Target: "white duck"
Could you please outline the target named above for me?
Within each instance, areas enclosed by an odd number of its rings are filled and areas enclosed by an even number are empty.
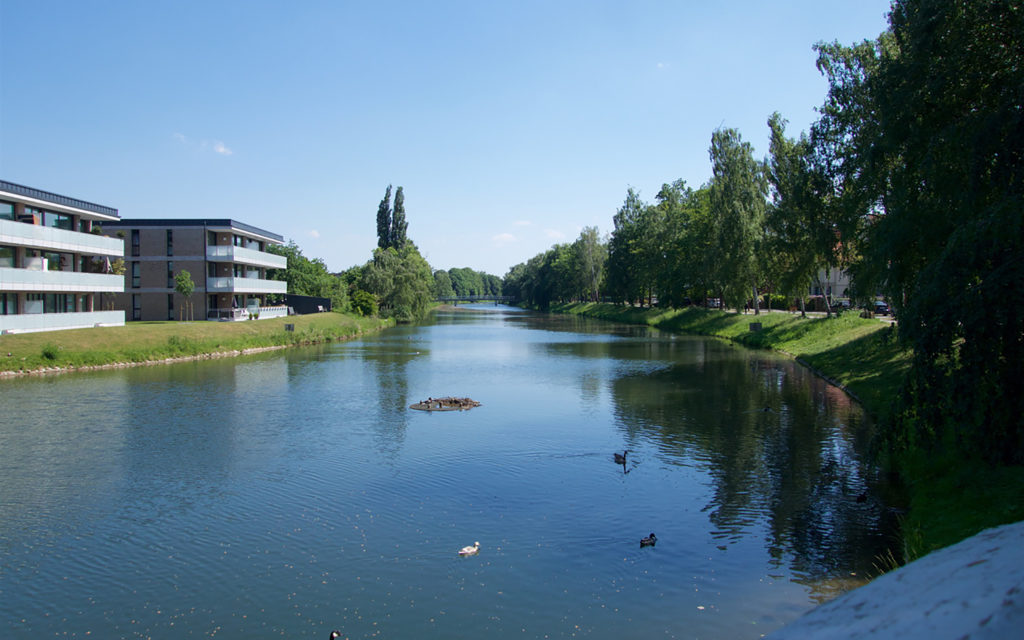
[[[480,542],[476,541],[473,545],[463,547],[458,553],[461,556],[468,556],[475,555],[479,552],[480,546]]]

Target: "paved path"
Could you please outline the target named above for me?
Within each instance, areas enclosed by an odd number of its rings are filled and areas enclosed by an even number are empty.
[[[900,640],[1024,639],[1024,521],[984,531],[953,546],[939,550],[814,609],[789,625],[769,635],[769,640],[813,639],[846,640],[865,638],[896,638]]]

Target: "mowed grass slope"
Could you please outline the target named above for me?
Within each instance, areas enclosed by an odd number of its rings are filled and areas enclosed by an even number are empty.
[[[180,357],[197,356],[265,347],[307,344],[347,339],[392,326],[394,321],[336,313],[321,313],[308,315],[239,322],[131,322],[122,327],[104,327],[73,330],[0,335],[0,371],[14,372],[61,368],[73,368],[124,363],[139,363]],[[294,331],[285,331],[285,324],[294,324]]]

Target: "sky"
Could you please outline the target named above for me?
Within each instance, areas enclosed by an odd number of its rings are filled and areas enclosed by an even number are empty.
[[[650,202],[663,184],[680,178],[696,189],[710,178],[709,144],[714,129],[735,127],[761,158],[768,150],[767,118],[777,110],[788,120],[790,137],[809,129],[828,87],[815,66],[817,42],[852,43],[875,38],[886,28],[889,0],[759,0],[505,1],[362,2],[315,0],[218,0],[153,2],[132,0],[0,0],[0,179],[116,208],[123,218],[229,218],[279,234],[335,272],[368,261],[376,244],[376,211],[388,185],[403,186],[409,237],[434,269],[467,267],[499,276],[557,243],[572,243],[587,225],[610,234],[613,216],[631,187]]]

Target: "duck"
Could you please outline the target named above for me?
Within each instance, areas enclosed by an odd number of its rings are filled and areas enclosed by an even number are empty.
[[[332,630],[329,636],[330,640],[336,640],[341,637],[341,633],[337,630]]]
[[[464,557],[467,556],[475,555],[479,552],[480,546],[480,542],[476,541],[473,545],[463,547],[458,553],[459,555]]]
[[[652,531],[649,536],[641,539],[640,544],[641,547],[654,546],[658,540],[655,535]]]
[[[617,453],[613,453],[614,463],[626,465],[626,457],[629,451],[625,449],[622,454]]]

